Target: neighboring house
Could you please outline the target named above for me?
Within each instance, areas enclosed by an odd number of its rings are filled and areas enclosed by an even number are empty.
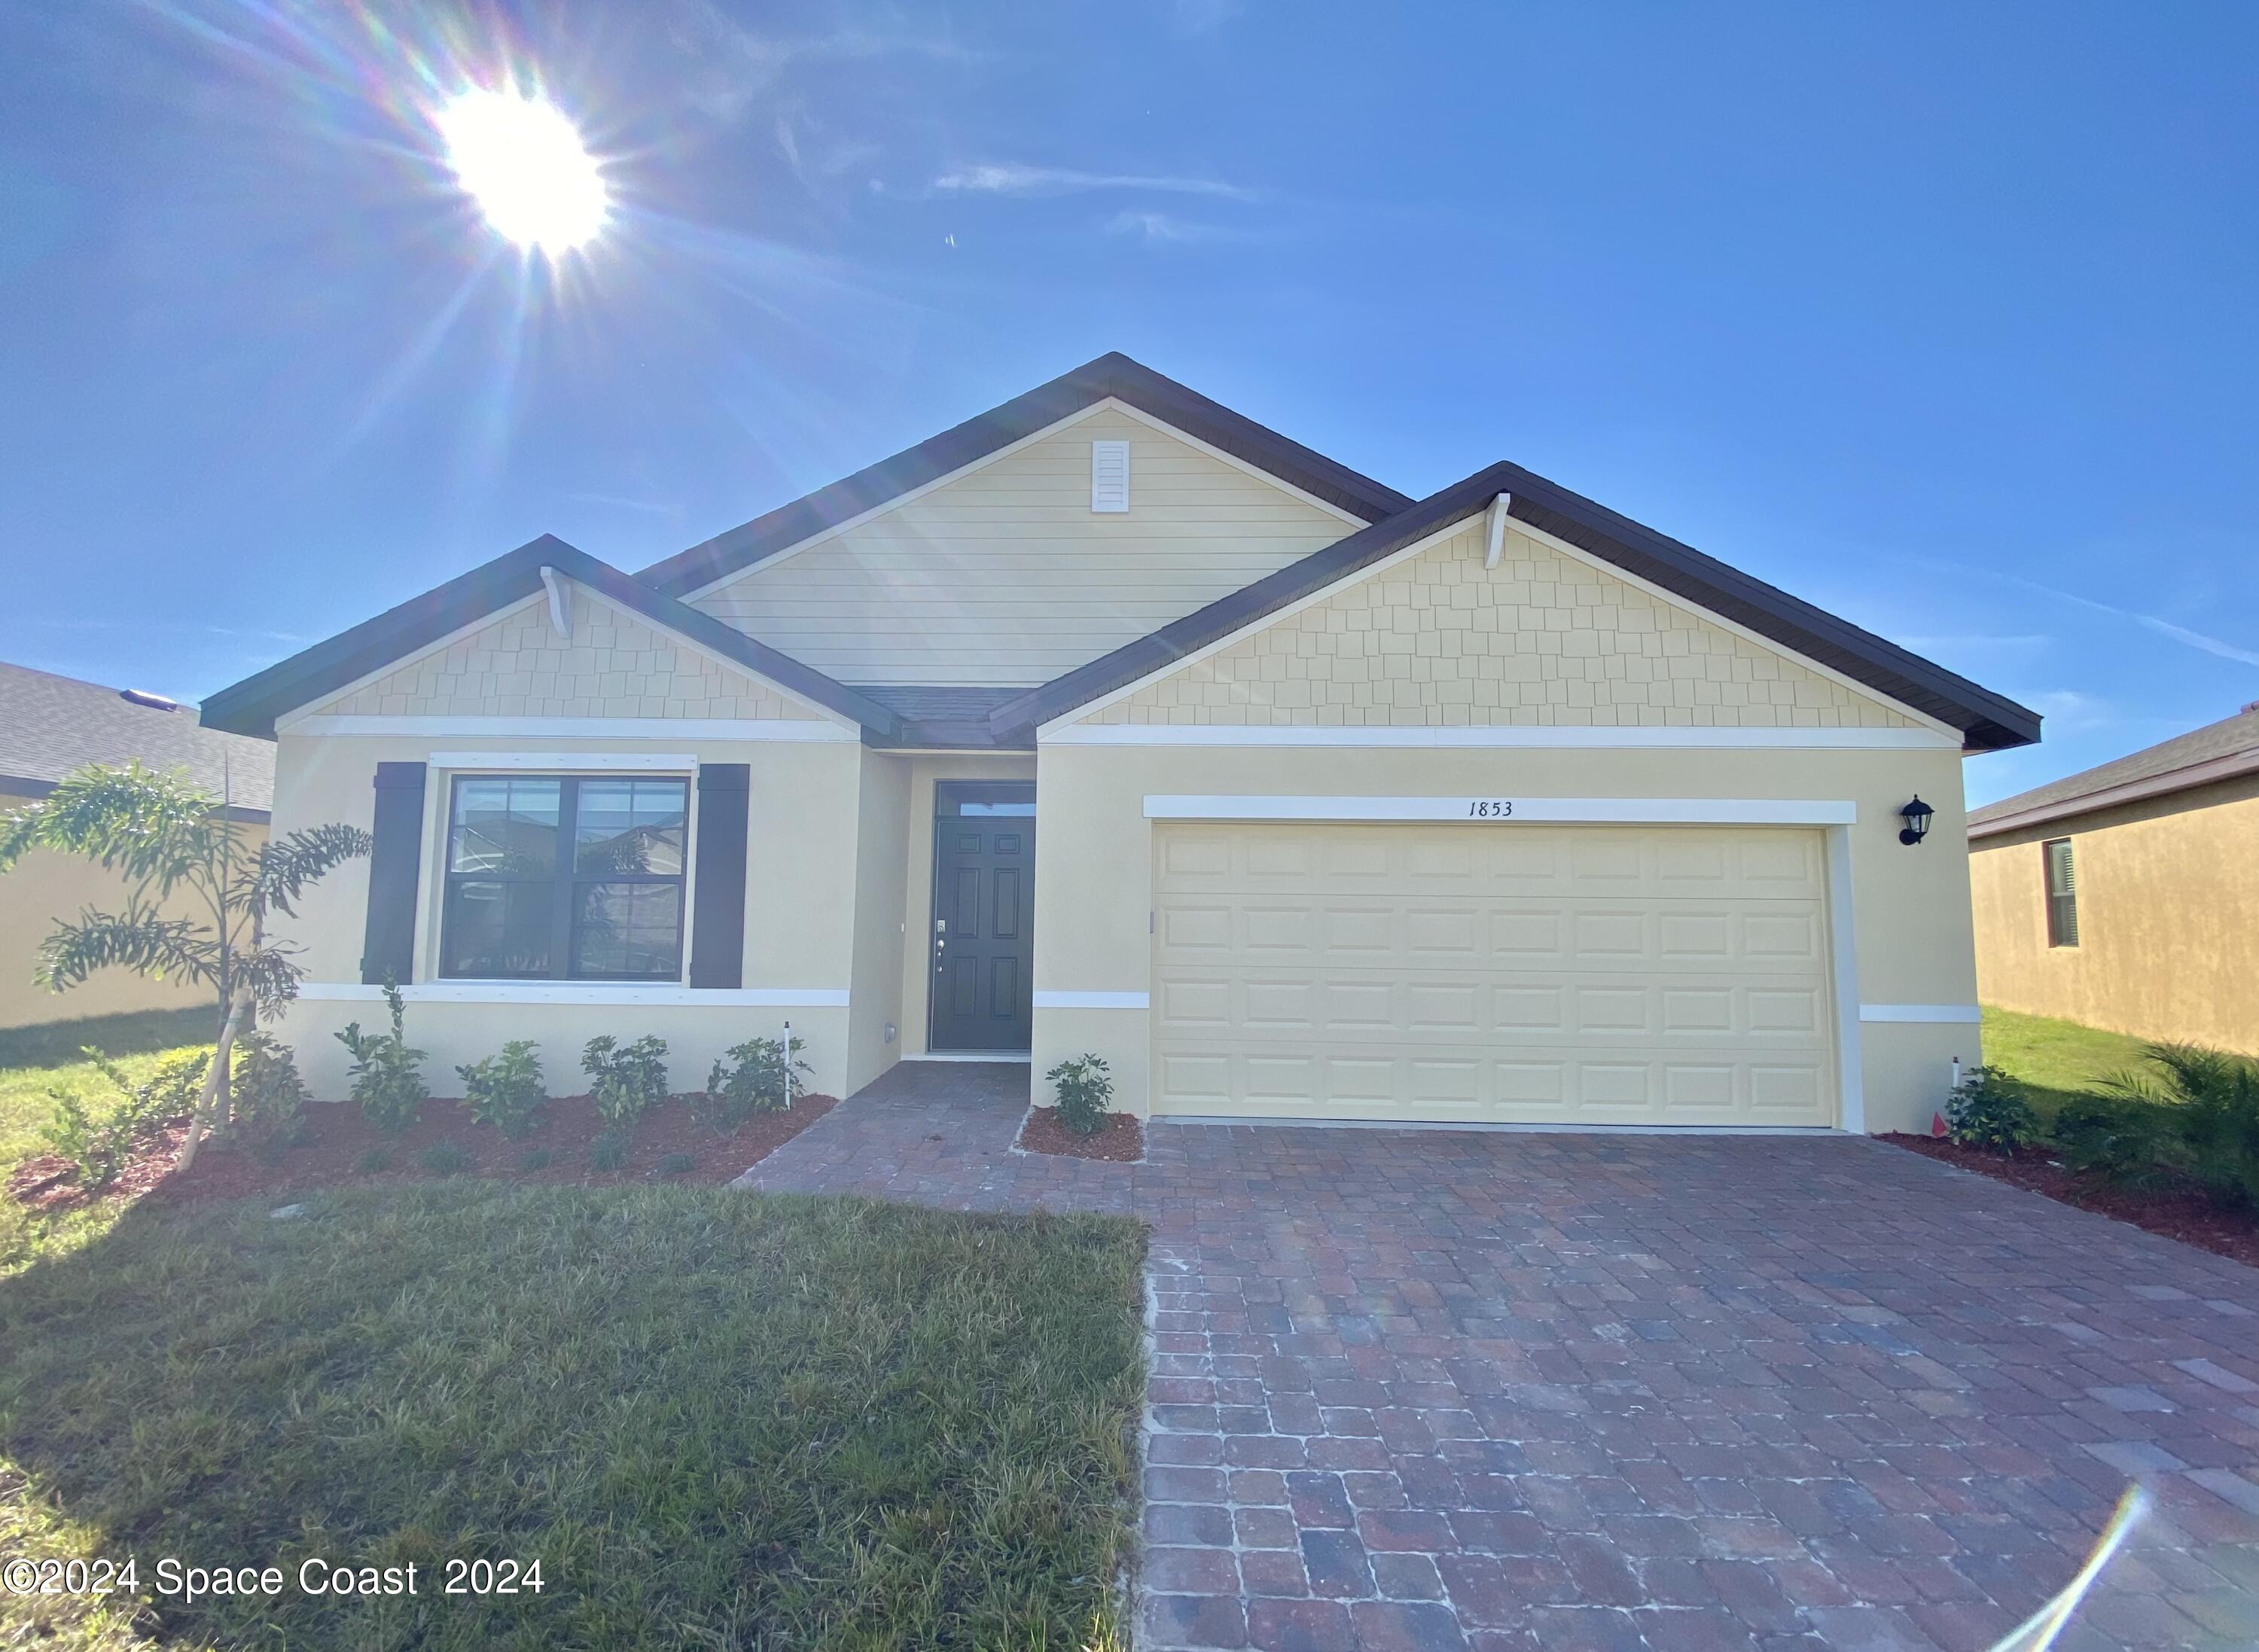
[[[196,712],[158,696],[113,688],[9,665],[0,665],[0,815],[47,795],[61,779],[89,764],[121,765],[136,758],[153,770],[183,770],[214,796],[232,799],[233,817],[256,825],[246,839],[263,843],[271,805],[274,744],[200,726]],[[123,969],[107,969],[63,994],[50,993],[33,982],[38,946],[59,918],[73,917],[87,907],[116,911],[128,893],[121,879],[85,861],[36,850],[0,879],[0,1027],[16,1027],[143,1009],[179,1008],[207,1000],[210,993],[175,979],[151,980]]]
[[[2158,1040],[2187,1041],[2259,1054],[2259,701],[2234,716],[1974,812],[1970,830],[1980,986],[1985,1002]]]
[[[1954,1059],[1978,1057],[1960,757],[2037,738],[2033,712],[1509,463],[1413,501],[1115,354],[633,576],[545,537],[212,697],[208,723],[280,740],[278,822],[370,826],[375,854],[322,882],[303,908],[313,975],[286,1029],[320,1090],[342,1089],[336,1029],[398,979],[434,1078],[517,1036],[538,1039],[559,1085],[593,1033],[663,1035],[683,1087],[726,1045],[793,1022],[825,1091],[851,1093],[901,1058],[1033,1054],[1033,1074],[1086,1050],[1112,1063],[1119,1104],[1143,1114],[1384,1120],[1893,1128],[1927,1123]],[[1899,811],[1919,794],[1936,808],[1928,842],[1903,847]]]

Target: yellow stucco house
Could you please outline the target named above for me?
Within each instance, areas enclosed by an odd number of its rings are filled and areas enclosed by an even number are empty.
[[[435,1077],[517,1036],[537,1038],[557,1074],[595,1033],[664,1036],[683,1088],[728,1044],[793,1024],[825,1090],[849,1095],[901,1060],[1031,1059],[1031,1083],[1064,1056],[1101,1053],[1139,1114],[1347,1121],[1873,1130],[1926,1124],[1954,1060],[1979,1056],[1961,758],[2037,738],[2032,711],[1514,465],[1498,463],[1420,500],[1398,494],[1119,355],[1108,355],[825,488],[632,575],[545,537],[214,696],[208,723],[279,741],[277,823],[360,822],[377,848],[309,895],[298,927],[313,973],[285,1027],[317,1090],[343,1087],[335,1031],[397,979]]]
[[[2141,1036],[2259,1053],[2259,701],[2231,717],[1974,812],[1970,827],[1980,988],[1985,1002]]]
[[[246,823],[247,842],[264,842],[273,784],[274,744],[200,725],[196,711],[157,695],[123,690],[11,665],[0,665],[0,815],[43,798],[67,775],[92,763],[117,766],[136,758],[152,769],[184,772],[214,797],[228,799],[230,817]],[[39,943],[59,919],[75,916],[86,907],[115,911],[128,894],[123,880],[85,861],[36,849],[0,879],[0,1029],[153,1009],[178,1008],[210,1002],[210,990],[174,979],[155,980],[115,967],[64,993],[50,993],[33,980]]]

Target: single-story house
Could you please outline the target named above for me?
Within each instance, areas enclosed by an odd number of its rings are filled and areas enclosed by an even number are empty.
[[[2016,1011],[2063,1018],[2150,1039],[2184,1041],[2259,1054],[2259,701],[2232,716],[1973,812],[1970,827],[1979,983],[1985,1001]]]
[[[271,803],[275,749],[272,740],[248,737],[200,725],[196,712],[156,694],[112,687],[0,663],[0,815],[48,795],[61,779],[90,764],[120,766],[135,758],[152,770],[184,772],[215,798],[226,799],[230,817],[246,822],[246,842],[264,842]],[[82,908],[117,909],[128,894],[121,879],[88,862],[35,849],[0,879],[0,1029],[150,1009],[184,1008],[208,1000],[210,993],[175,978],[155,981],[118,968],[104,971],[60,995],[36,986],[33,977],[39,943],[60,919],[75,916]]]
[[[398,980],[436,1076],[517,1036],[538,1039],[557,1079],[594,1033],[664,1036],[685,1088],[727,1044],[792,1023],[825,1091],[850,1094],[901,1060],[1032,1056],[1032,1076],[1086,1050],[1111,1063],[1119,1105],[1141,1114],[1329,1120],[1892,1129],[1927,1123],[1954,1059],[1978,1056],[1961,757],[2036,740],[2034,712],[1509,462],[1413,500],[1115,353],[633,575],[541,538],[213,696],[210,724],[279,740],[278,826],[352,821],[374,831],[374,856],[324,881],[299,923],[312,974],[286,1029],[317,1088],[340,1089],[336,1029]],[[1902,809],[1934,809],[1917,844]]]

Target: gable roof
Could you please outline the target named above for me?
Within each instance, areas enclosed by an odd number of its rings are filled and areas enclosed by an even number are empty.
[[[671,595],[681,596],[731,575],[949,474],[1108,398],[1116,399],[1370,523],[1411,505],[1412,500],[1188,388],[1119,352],[1110,352],[936,436],[734,529],[640,571],[638,577]]]
[[[1996,835],[2259,772],[2259,701],[2233,716],[2137,751],[1971,811],[1968,834],[1973,838]]]
[[[1385,558],[1486,509],[1498,493],[1509,493],[1511,519],[1550,535],[1963,732],[1966,751],[1992,750],[2030,744],[2040,738],[2039,715],[1862,629],[1514,464],[1500,461],[1240,590],[999,707],[989,720],[999,736],[1051,720],[1177,663]]]
[[[0,665],[0,791],[43,794],[68,775],[89,764],[119,766],[134,758],[157,772],[184,770],[191,780],[215,797],[225,796],[238,815],[265,820],[271,808],[275,747],[267,740],[250,738],[200,724],[195,709],[184,706],[170,710],[126,699],[119,689],[12,665]]]
[[[653,623],[748,669],[802,697],[855,721],[880,738],[900,736],[901,719],[877,701],[550,535],[545,535],[214,694],[202,703],[205,726],[272,738],[277,716],[353,684],[390,663],[542,590],[540,570],[546,566]]]

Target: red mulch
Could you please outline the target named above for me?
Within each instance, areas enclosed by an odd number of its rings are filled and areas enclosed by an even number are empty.
[[[2183,1184],[2149,1188],[2127,1187],[2072,1171],[2051,1159],[2051,1149],[2020,1148],[2011,1157],[1932,1136],[1892,1132],[1881,1137],[1901,1147],[2254,1266],[2259,1266],[2259,1213],[2222,1205],[2200,1188]]]
[[[46,1210],[67,1210],[102,1198],[140,1198],[178,1206],[287,1193],[338,1185],[432,1180],[419,1161],[424,1150],[442,1141],[453,1142],[469,1156],[460,1174],[519,1182],[616,1186],[659,1179],[656,1165],[666,1154],[688,1154],[695,1167],[664,1180],[709,1185],[728,1182],[825,1114],[836,1099],[810,1094],[785,1112],[756,1114],[732,1132],[718,1133],[693,1116],[688,1099],[676,1098],[643,1115],[633,1127],[630,1162],[620,1171],[598,1172],[588,1165],[590,1142],[607,1128],[588,1096],[551,1100],[537,1129],[514,1139],[473,1120],[458,1100],[429,1100],[413,1127],[396,1138],[383,1136],[351,1104],[316,1104],[303,1114],[302,1143],[270,1160],[243,1142],[203,1148],[185,1177],[171,1171],[188,1122],[178,1120],[130,1162],[118,1183],[101,1195],[90,1195],[70,1180],[68,1163],[50,1154],[24,1161],[9,1179],[8,1193],[21,1203]],[[360,1169],[360,1160],[373,1148],[387,1151],[389,1168],[374,1173]],[[548,1152],[548,1162],[538,1169],[523,1169],[524,1159],[538,1149]]]
[[[1016,1145],[1027,1151],[1108,1162],[1135,1163],[1144,1159],[1142,1126],[1137,1116],[1120,1113],[1108,1114],[1101,1129],[1089,1136],[1077,1135],[1059,1122],[1057,1107],[1035,1107],[1024,1124]]]

